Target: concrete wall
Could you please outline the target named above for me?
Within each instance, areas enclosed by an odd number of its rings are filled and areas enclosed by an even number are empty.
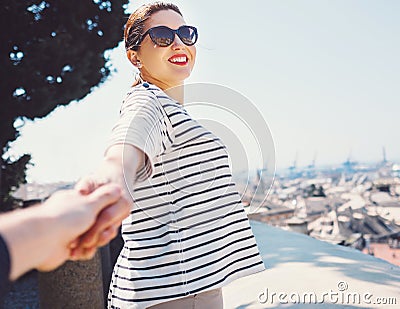
[[[91,261],[75,262],[67,262],[59,268],[53,271],[46,273],[39,273],[38,279],[39,283],[39,290],[40,308],[47,309],[75,309],[82,308],[101,309],[105,308],[104,300],[103,281],[102,274],[101,255],[99,250]]]

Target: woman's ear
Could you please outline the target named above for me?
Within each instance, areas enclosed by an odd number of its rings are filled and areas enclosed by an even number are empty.
[[[132,50],[128,50],[127,52],[127,56],[130,61],[133,65],[137,67],[140,62],[137,57],[137,52]]]

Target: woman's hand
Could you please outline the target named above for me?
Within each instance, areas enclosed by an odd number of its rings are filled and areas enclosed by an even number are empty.
[[[99,169],[92,175],[83,178],[76,184],[75,189],[82,194],[89,194],[106,183],[115,183],[121,186],[123,198],[129,203],[131,209],[133,206],[133,201],[130,192],[132,192],[137,169],[144,164],[144,153],[136,147],[125,145],[116,145],[110,147]],[[71,259],[89,259],[94,256],[97,247],[104,245],[108,243],[110,235],[114,238],[118,231],[121,221],[130,214],[128,213],[124,214],[116,209],[111,208],[103,210],[100,214],[98,219],[91,229],[71,244]]]

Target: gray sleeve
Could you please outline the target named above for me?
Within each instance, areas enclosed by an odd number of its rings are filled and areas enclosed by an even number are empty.
[[[154,159],[158,156],[168,151],[171,147],[174,138],[173,129],[169,119],[159,101],[157,97],[150,91],[138,89],[134,89],[127,97],[124,101],[122,105],[119,119],[113,128],[108,147],[118,144],[131,145],[140,149],[146,154],[145,166],[137,172],[137,177],[136,181],[140,182],[152,177],[154,173]]]

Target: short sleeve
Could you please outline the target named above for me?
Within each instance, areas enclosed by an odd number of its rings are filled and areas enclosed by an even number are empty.
[[[172,124],[155,94],[145,89],[134,88],[127,96],[122,105],[119,119],[113,128],[108,146],[107,148],[117,144],[132,145],[142,150],[146,155],[144,167],[137,171],[137,177],[136,181],[140,182],[152,177],[154,173],[154,166],[155,158],[160,155],[169,151],[174,139]]]

